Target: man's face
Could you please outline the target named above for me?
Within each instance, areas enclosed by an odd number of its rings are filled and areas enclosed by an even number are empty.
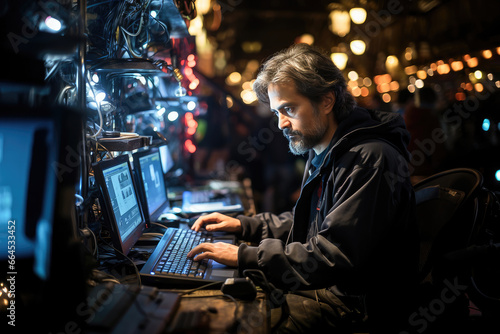
[[[297,155],[301,155],[318,145],[325,136],[327,131],[327,120],[325,116],[321,114],[314,104],[306,97],[298,93],[293,83],[288,83],[284,84],[270,84],[268,88],[268,93],[271,110],[278,116],[278,126],[283,132],[284,136],[289,140],[289,147],[291,152]]]

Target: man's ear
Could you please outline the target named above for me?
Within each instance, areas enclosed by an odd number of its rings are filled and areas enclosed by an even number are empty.
[[[330,91],[322,97],[321,105],[321,109],[325,114],[329,114],[332,111],[336,101],[335,93],[332,91]]]

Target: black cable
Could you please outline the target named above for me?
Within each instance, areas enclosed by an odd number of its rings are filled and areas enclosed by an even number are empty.
[[[126,259],[131,262],[136,273],[138,284],[138,285],[142,285],[140,274],[138,269],[132,259],[131,259],[122,252],[114,247],[114,246],[109,244],[105,241],[103,240],[101,236],[98,238],[108,246],[114,249],[117,253],[121,255]]]

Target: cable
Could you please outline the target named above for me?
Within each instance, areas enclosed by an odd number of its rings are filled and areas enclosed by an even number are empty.
[[[100,102],[98,102],[96,101],[98,116],[99,114],[99,128],[98,132],[93,135],[89,136],[95,139],[102,133],[103,129],[103,120],[102,113],[100,109]],[[90,88],[95,99],[96,96],[95,91],[92,85],[91,84],[90,73],[91,72],[87,71],[86,81]]]
[[[75,88],[75,86],[69,85],[67,85],[60,91],[56,99],[58,102],[59,103],[61,104],[64,96],[67,91],[71,89]]]
[[[122,26],[120,26],[122,32],[126,33],[129,36],[133,37],[137,37],[140,33],[142,29],[143,23],[143,15],[141,15],[139,27],[136,33],[131,33]]]
[[[138,269],[135,263],[127,256],[122,252],[114,247],[114,246],[109,244],[105,241],[103,240],[101,236],[98,238],[108,246],[114,249],[117,253],[121,255],[129,261],[131,262],[136,272],[137,277],[138,285],[142,285],[140,274]]]
[[[500,298],[492,297],[486,294],[480,290],[475,281],[473,277],[470,277],[471,281],[472,284],[475,289],[480,295],[488,300],[499,302],[500,302]]]
[[[130,43],[129,36],[126,36],[125,32],[122,29],[121,31],[122,33],[126,43],[127,47],[127,51],[135,58],[142,58],[140,54],[136,54],[135,51],[133,51],[130,45]]]
[[[80,206],[84,201],[84,198],[80,195],[79,194],[75,194],[75,197],[79,200],[76,202],[76,206]]]
[[[189,290],[186,291],[182,293],[180,293],[180,296],[185,296],[183,295],[189,294],[196,291],[206,288],[210,286],[213,286],[218,284],[222,285],[223,282],[212,282],[210,283],[205,285]]]
[[[168,229],[168,227],[160,223],[156,222],[150,222],[151,225],[157,225],[166,229]]]

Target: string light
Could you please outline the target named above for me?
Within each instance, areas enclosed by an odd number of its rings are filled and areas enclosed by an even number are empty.
[[[367,15],[367,13],[365,9],[360,7],[355,7],[357,8],[352,8],[349,12],[349,14],[353,23],[357,24],[361,24],[365,22]]]
[[[350,44],[351,51],[356,55],[363,55],[366,49],[366,45],[364,41],[360,40],[352,40]]]

